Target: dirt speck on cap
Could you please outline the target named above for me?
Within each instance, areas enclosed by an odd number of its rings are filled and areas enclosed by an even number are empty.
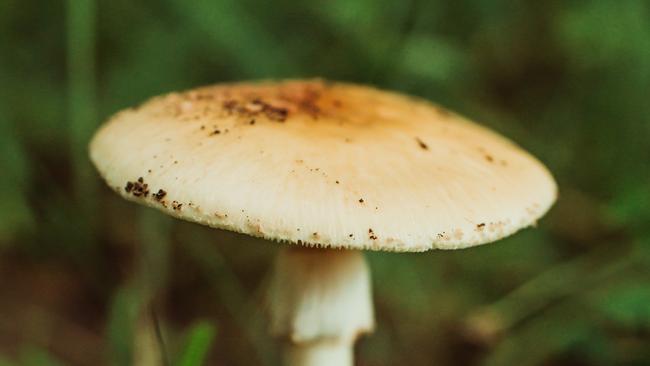
[[[227,111],[229,113],[233,113],[237,107],[238,104],[236,100],[229,99],[229,100],[224,101],[222,104],[223,109]]]
[[[427,144],[422,140],[420,138],[416,137],[416,142],[417,142],[419,147],[424,150],[428,150],[429,148]]]
[[[444,231],[442,232],[437,234],[438,239],[446,240],[446,241],[451,239],[450,235],[446,232]]]
[[[256,97],[250,100],[239,101],[234,99],[227,100],[222,103],[222,107],[227,114],[242,117],[249,118],[249,124],[255,124],[255,117],[264,115],[269,119],[273,121],[284,122],[288,116],[289,112],[287,108],[275,106]]]
[[[273,121],[284,122],[288,116],[288,110],[285,108],[278,107],[274,107],[266,104],[266,108],[263,110],[266,116]]]
[[[136,197],[148,197],[149,192],[148,184],[144,183],[144,179],[140,176],[137,180],[132,182],[130,181],[127,182],[124,188],[126,192],[131,194]]]
[[[167,194],[167,192],[162,189],[159,189],[157,193],[153,194],[153,198],[157,201],[161,201]]]

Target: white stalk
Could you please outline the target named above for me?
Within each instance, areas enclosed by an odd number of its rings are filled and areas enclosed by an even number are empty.
[[[303,366],[307,365],[312,366],[353,366],[353,341],[349,342],[338,342],[325,340],[323,341],[318,341],[305,344],[287,344],[284,353],[284,361],[286,366]]]
[[[293,247],[280,252],[276,261],[270,284],[268,303],[271,321],[271,333],[288,341],[285,350],[285,363],[290,366],[349,366],[353,364],[353,346],[356,339],[360,334],[370,332],[374,327],[374,322],[369,269],[360,251],[335,250]]]

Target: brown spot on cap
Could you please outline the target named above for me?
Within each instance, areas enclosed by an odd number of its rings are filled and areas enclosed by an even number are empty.
[[[264,110],[265,115],[269,118],[269,119],[280,122],[284,122],[286,119],[288,115],[288,111],[286,108],[274,107],[269,105],[268,104]]]
[[[157,193],[153,194],[153,198],[158,201],[162,200],[165,197],[167,193],[163,189],[159,189]]]
[[[127,182],[125,186],[125,191],[131,194],[136,197],[140,197],[142,196],[147,197],[149,193],[148,184],[145,184],[143,178],[139,177],[136,181],[132,182]]]
[[[251,117],[263,115],[272,120],[282,122],[287,118],[289,111],[283,107],[274,106],[258,98],[255,98],[251,100],[242,102],[233,99],[224,101],[222,105],[225,111],[229,114],[234,114],[240,117]],[[250,119],[249,123],[254,125],[254,119]]]
[[[429,149],[427,144],[420,139],[421,138],[416,137],[416,140],[420,148],[424,149],[422,150],[427,150]]]
[[[225,100],[222,105],[225,110],[230,113],[232,113],[235,109],[236,108],[238,103],[234,100]]]

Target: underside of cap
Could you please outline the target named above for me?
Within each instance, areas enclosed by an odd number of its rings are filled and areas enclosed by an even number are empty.
[[[125,198],[156,208],[181,219],[273,240],[323,247],[401,251],[462,248],[498,240],[534,223],[550,208],[556,197],[556,185],[551,175],[541,163],[510,141],[483,127],[433,104],[414,98],[365,86],[319,80],[222,84],[154,98],[140,106],[117,113],[97,132],[90,145],[91,159],[107,183]]]

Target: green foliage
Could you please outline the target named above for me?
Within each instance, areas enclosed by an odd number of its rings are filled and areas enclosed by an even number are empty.
[[[93,364],[99,359],[115,365],[129,365],[139,353],[134,344],[147,344],[151,353],[162,352],[168,343],[169,358],[183,365],[216,364],[277,364],[277,347],[267,338],[262,315],[264,280],[276,248],[258,240],[181,223],[118,200],[100,181],[87,159],[87,141],[100,122],[117,111],[160,93],[229,80],[315,76],[374,84],[435,100],[508,136],[547,164],[560,184],[560,202],[538,226],[493,245],[463,251],[399,255],[375,252],[370,255],[379,327],[373,337],[363,339],[357,352],[362,365],[570,365],[650,364],[650,226],[650,105],[647,101],[650,82],[650,5],[646,0],[597,1],[355,1],[162,0],[90,0],[51,2],[4,0],[0,6],[0,300],[0,326],[0,365],[24,365]],[[39,338],[48,332],[21,332],[25,317],[43,319],[61,339]],[[88,353],[74,351],[94,334],[101,344]],[[159,325],[146,315],[156,305]],[[45,309],[44,313],[30,314],[32,308]]]
[[[648,277],[643,281],[637,280],[633,282],[622,284],[613,288],[609,291],[600,295],[596,301],[596,305],[610,321],[623,327],[631,329],[638,327],[646,328],[650,326],[650,289],[648,285]]]
[[[8,359],[4,358],[5,357],[0,356],[0,366],[15,366],[16,364]]]
[[[65,364],[59,360],[47,351],[36,347],[31,346],[27,346],[22,350],[21,365],[26,366],[64,366]]]
[[[28,162],[21,145],[16,140],[16,135],[8,124],[0,123],[0,166],[4,167],[3,177],[0,181],[0,249],[3,245],[7,245],[20,231],[29,229],[33,226],[34,222],[33,214],[28,204],[25,190],[23,185],[29,180]]]
[[[139,295],[134,288],[124,287],[117,290],[111,304],[108,322],[107,337],[110,344],[107,354],[113,365],[125,365],[130,364],[133,358],[133,351],[132,347],[134,342],[135,329],[141,304],[141,300]]]
[[[184,366],[200,366],[205,364],[207,354],[215,338],[216,330],[215,326],[209,322],[203,322],[195,323],[188,331],[184,348],[180,353],[179,360],[175,365]]]

